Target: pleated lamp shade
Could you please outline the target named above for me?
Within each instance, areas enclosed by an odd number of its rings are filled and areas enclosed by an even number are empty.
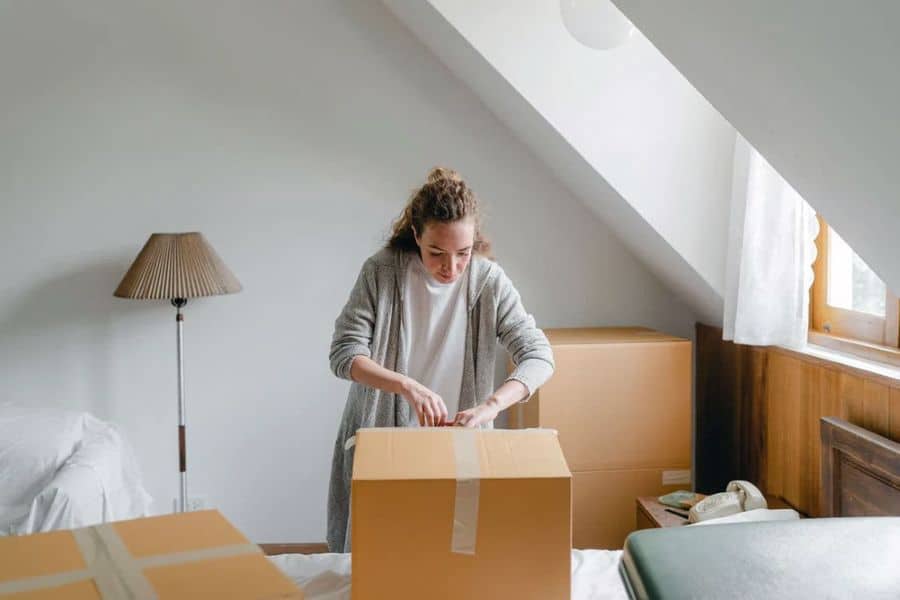
[[[184,233],[153,233],[114,292],[115,297],[137,299],[180,299],[235,293],[242,289],[241,285],[200,232]]]

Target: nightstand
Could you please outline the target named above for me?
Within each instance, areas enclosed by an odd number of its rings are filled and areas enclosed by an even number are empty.
[[[686,519],[665,510],[666,508],[687,514],[688,509],[677,509],[664,505],[654,496],[645,496],[636,498],[636,529],[661,528],[682,526],[688,522]],[[792,507],[783,500],[774,496],[766,495],[767,504],[769,509],[784,509]],[[801,519],[806,515],[800,513]]]
[[[687,510],[677,509],[664,505],[658,501],[658,498],[654,496],[644,496],[636,498],[636,521],[637,529],[641,529],[675,527],[681,526],[687,523],[687,519],[666,511],[666,508],[687,514]]]

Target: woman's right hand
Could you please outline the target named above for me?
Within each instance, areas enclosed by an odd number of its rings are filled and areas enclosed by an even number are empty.
[[[447,421],[448,411],[444,402],[440,396],[412,378],[406,377],[401,384],[401,395],[410,405],[417,415],[420,426],[438,426]]]

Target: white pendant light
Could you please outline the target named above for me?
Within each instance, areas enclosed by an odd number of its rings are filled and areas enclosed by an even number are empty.
[[[563,24],[573,37],[581,43],[593,49],[606,50],[622,45],[633,35],[635,28],[610,0],[561,0],[560,5]]]

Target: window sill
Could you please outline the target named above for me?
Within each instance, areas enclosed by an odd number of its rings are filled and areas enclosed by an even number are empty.
[[[810,329],[808,336],[809,343],[861,359],[893,367],[900,368],[900,348],[875,344],[855,339],[842,337]]]
[[[804,348],[795,348],[777,347],[782,351],[812,358],[817,360],[842,366],[858,371],[863,375],[875,375],[886,379],[895,384],[900,383],[900,365],[896,365],[885,362],[873,360],[821,345],[813,341],[822,339],[811,335],[810,342]]]

